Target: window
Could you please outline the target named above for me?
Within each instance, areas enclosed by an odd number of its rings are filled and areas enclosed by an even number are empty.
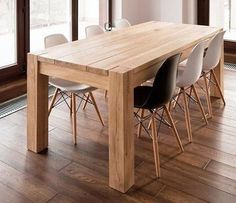
[[[1,69],[13,64],[16,64],[17,60],[16,49],[17,48],[16,41],[16,0],[0,0],[0,28],[1,26],[0,33],[0,42],[1,46],[0,51],[0,67]]]
[[[225,35],[225,39],[228,40],[236,41],[236,0],[210,0],[210,25],[212,26],[221,27],[225,29],[227,31]]]
[[[55,33],[62,33],[70,40],[76,40],[84,37],[84,28],[91,24],[100,24],[102,27],[106,21],[111,20],[111,0],[0,0],[0,45],[1,43],[0,52],[0,83],[5,83],[3,82],[16,79],[26,74],[27,54],[30,50],[31,52],[44,49],[44,36]]]
[[[225,16],[224,18],[225,20],[224,27],[227,31],[225,38],[229,40],[231,40],[236,41],[236,0],[225,0],[224,3],[225,12]]]
[[[85,31],[84,33],[85,27],[86,27],[90,25],[99,25],[99,0],[79,0],[78,11],[78,19],[79,35],[79,39],[81,39],[85,38]]]
[[[71,40],[72,34],[71,36],[72,30],[72,17],[71,0],[30,0],[30,51],[35,51],[44,49],[44,37],[51,34],[60,33],[66,36],[68,40]]]
[[[109,2],[111,5],[111,1],[103,0],[79,0],[78,9],[78,28],[79,30],[78,35],[79,39],[81,39],[85,38],[85,28],[90,25],[99,25],[102,27],[106,26],[105,25],[105,23],[109,22],[109,15],[108,10]]]

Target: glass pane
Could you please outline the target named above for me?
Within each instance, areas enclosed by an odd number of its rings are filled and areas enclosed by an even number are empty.
[[[14,64],[17,62],[16,47],[16,0],[0,0],[0,46],[1,44],[0,53],[0,68]]]
[[[236,0],[223,0],[225,1],[225,5],[228,5],[226,6],[225,7],[225,28],[227,31],[225,37],[225,39],[232,41],[236,41],[236,9]]]
[[[72,17],[71,12],[71,0],[30,0],[30,51],[35,51],[44,49],[44,37],[48,35],[53,34],[60,33],[66,36],[68,40],[71,40],[71,21]]]
[[[225,39],[231,41],[236,41],[236,0],[210,0],[210,25],[216,27],[221,27],[225,29],[226,30]]]
[[[235,37],[236,33],[236,0],[231,0],[230,13],[231,13],[230,16],[231,17],[230,26],[231,32],[234,34],[235,38],[236,41],[236,35]]]
[[[107,13],[108,9],[107,8],[108,0],[79,0],[79,9],[78,7],[79,17],[78,23],[79,31],[79,39],[81,39],[85,38],[85,27],[86,27],[90,25],[99,25],[103,27],[105,22],[107,21]]]

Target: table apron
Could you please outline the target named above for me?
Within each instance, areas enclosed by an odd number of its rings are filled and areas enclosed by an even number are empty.
[[[69,80],[69,81],[82,83],[101,89],[109,90],[109,76],[102,75],[96,74],[90,72],[67,68],[60,66],[48,63],[41,62],[37,62],[39,63],[39,73],[45,75],[62,79]]]

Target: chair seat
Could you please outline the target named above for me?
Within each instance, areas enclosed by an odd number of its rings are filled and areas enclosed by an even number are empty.
[[[61,91],[74,92],[72,93],[82,94],[96,90],[97,88],[89,86],[89,85],[78,83],[73,82],[57,78],[50,78],[49,80],[49,84],[55,87],[60,89]]]
[[[152,90],[152,87],[150,86],[139,86],[134,89],[134,107],[137,108],[145,108],[144,105]]]
[[[185,68],[187,63],[187,59],[185,60],[180,63],[179,62],[178,68],[182,68],[180,67]]]

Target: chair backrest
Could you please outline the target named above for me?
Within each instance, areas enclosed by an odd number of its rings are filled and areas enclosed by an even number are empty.
[[[69,42],[68,41],[64,35],[62,34],[51,34],[53,35],[49,35],[44,38],[44,42],[45,48],[47,48],[55,46],[62,44]]]
[[[192,85],[195,84],[200,77],[202,71],[203,57],[204,52],[205,42],[200,42],[202,43],[197,44],[193,49],[187,60],[186,66],[183,71],[182,75],[178,78],[177,85],[179,87],[187,87]]]
[[[104,32],[104,31],[101,26],[97,25],[92,25],[88,26],[85,28],[86,38],[101,34],[105,33]]]
[[[129,27],[131,26],[130,22],[126,19],[119,19],[115,21],[115,27],[117,30]]]
[[[219,63],[222,51],[222,46],[224,38],[225,31],[222,31],[215,35],[213,39],[211,41],[208,48],[205,56],[203,60],[203,71],[206,70],[210,70],[216,67],[218,64]]]
[[[155,108],[155,107],[167,104],[172,98],[176,87],[176,85],[177,69],[180,57],[180,53],[167,59],[162,65],[158,71],[155,77],[153,84],[152,90],[149,96],[144,105],[145,106],[151,108]]]

